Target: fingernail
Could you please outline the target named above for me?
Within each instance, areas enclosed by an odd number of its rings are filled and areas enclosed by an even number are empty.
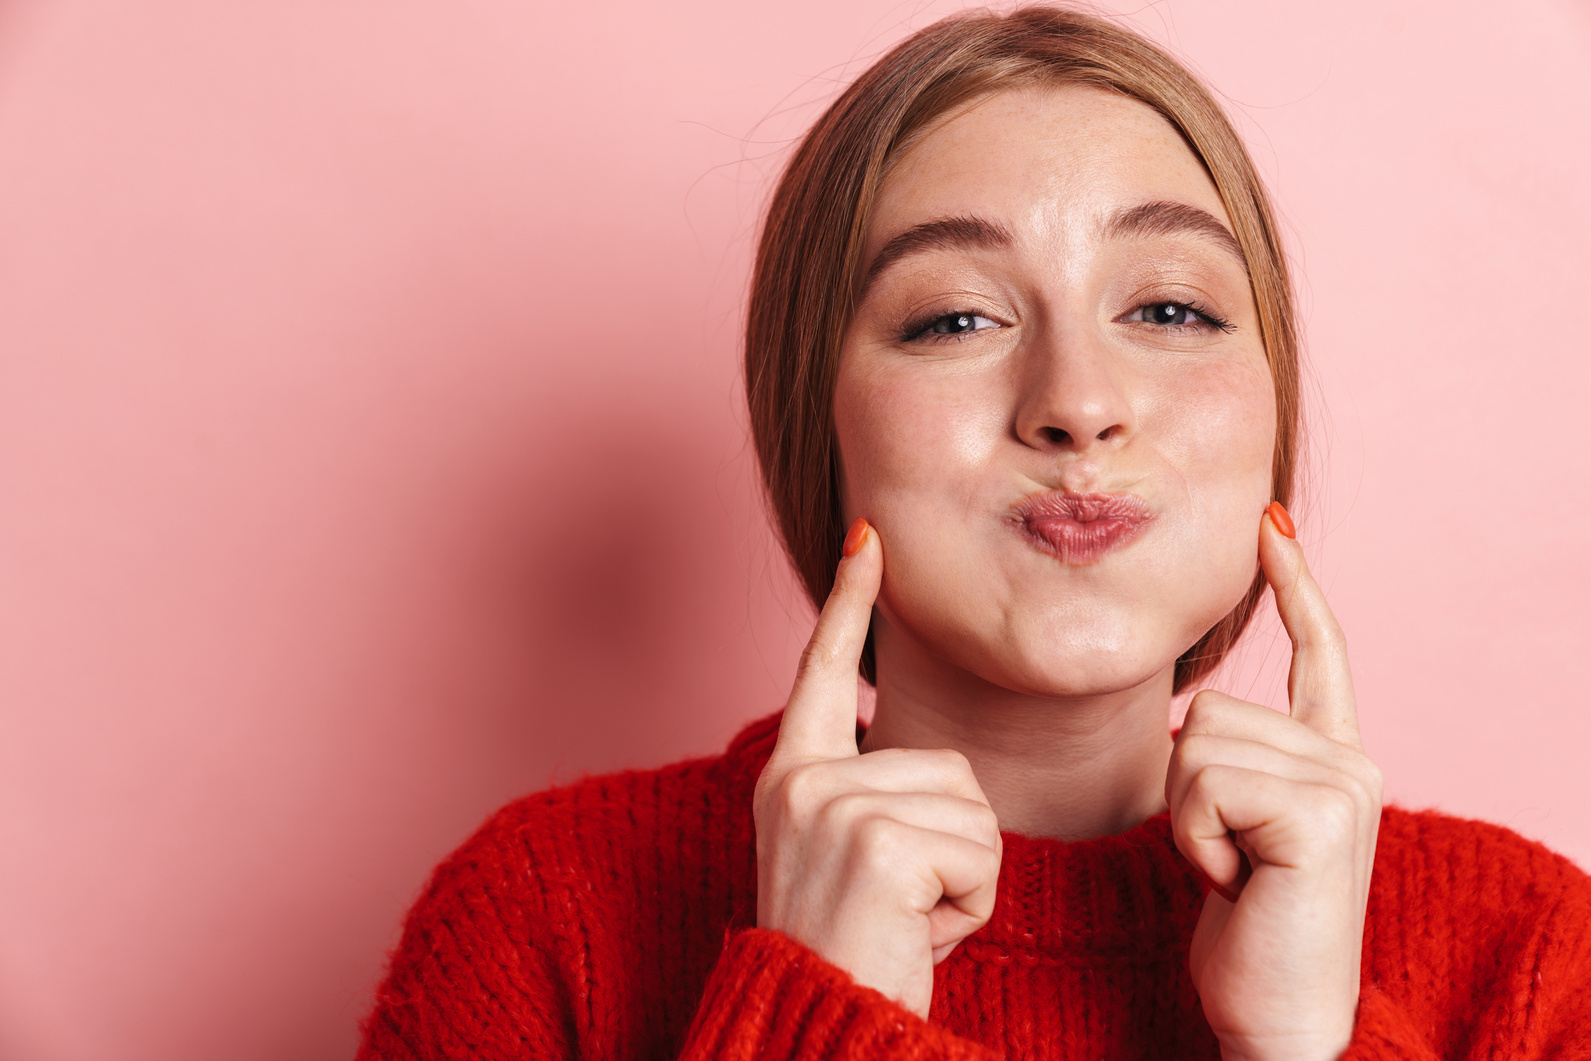
[[[1240,861],[1239,874],[1232,888],[1233,894],[1240,893],[1253,874],[1252,863],[1246,853],[1240,853]]]
[[[1267,512],[1271,520],[1278,530],[1286,537],[1290,539],[1296,539],[1296,530],[1293,520],[1285,507],[1278,502],[1274,501],[1267,507]]]
[[[1204,885],[1224,898],[1229,902],[1236,904],[1238,900],[1238,893],[1216,882],[1201,870],[1195,868],[1195,872]]]
[[[1231,886],[1224,886],[1200,870],[1195,869],[1201,879],[1214,891],[1230,902],[1236,904],[1242,891],[1253,874],[1252,864],[1246,852],[1239,850],[1240,862],[1237,875]]]
[[[845,537],[842,548],[842,556],[848,558],[854,555],[861,547],[865,541],[869,525],[865,518],[858,518],[851,526]]]

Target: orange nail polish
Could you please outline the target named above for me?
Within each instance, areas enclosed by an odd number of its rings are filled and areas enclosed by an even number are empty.
[[[1267,512],[1274,525],[1284,536],[1290,539],[1296,539],[1296,530],[1293,520],[1285,508],[1278,502],[1273,501],[1268,507]]]
[[[843,542],[842,551],[843,557],[848,558],[854,555],[861,547],[865,540],[869,525],[865,518],[858,518],[851,526]]]
[[[1231,889],[1217,883],[1200,869],[1194,866],[1194,872],[1200,881],[1210,890],[1215,892],[1233,904],[1238,903],[1238,893]]]

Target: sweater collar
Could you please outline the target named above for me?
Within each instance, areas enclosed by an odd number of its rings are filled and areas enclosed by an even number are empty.
[[[969,940],[1019,955],[1055,960],[1083,955],[1159,957],[1169,950],[1185,950],[1203,901],[1204,889],[1195,870],[1175,848],[1167,815],[1158,815],[1121,834],[1071,842],[1006,833],[996,903],[990,921]]]
[[[1003,833],[1004,846],[995,909],[989,922],[967,940],[969,956],[985,960],[1060,961],[1092,956],[1160,959],[1169,951],[1185,952],[1208,886],[1174,846],[1168,815],[1159,814],[1118,835],[1071,841]],[[751,722],[732,742],[727,757],[745,782],[747,796],[770,756],[783,712]]]

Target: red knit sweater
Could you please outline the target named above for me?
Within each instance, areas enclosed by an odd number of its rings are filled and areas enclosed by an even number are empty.
[[[505,807],[439,869],[413,910],[368,1024],[360,1059],[455,1058],[707,1059],[976,1058],[1216,1058],[1219,1053],[1187,971],[1188,948],[1204,892],[1160,816],[1120,836],[1075,843],[1006,836],[994,917],[937,967],[930,1018],[924,1022],[782,934],[755,928],[755,859],[750,797],[777,730],[777,715],[745,729],[722,757],[597,778],[532,796]],[[1383,815],[1364,943],[1363,988],[1350,1058],[1591,1059],[1591,880],[1568,861],[1500,827],[1389,808]]]

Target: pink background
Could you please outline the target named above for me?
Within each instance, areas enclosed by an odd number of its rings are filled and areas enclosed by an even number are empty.
[[[788,140],[869,56],[953,6],[844,0],[601,3],[12,0],[0,10],[0,1056],[14,1061],[347,1058],[399,920],[430,868],[499,803],[559,778],[716,750],[744,720],[777,707],[810,620],[757,513],[737,382],[736,329],[757,209]],[[1313,477],[1303,533],[1351,640],[1367,739],[1397,800],[1501,821],[1591,866],[1587,646],[1591,277],[1591,13],[1572,0],[1494,2],[1167,2],[1121,5],[1226,93],[1279,200],[1300,275],[1315,388]],[[1237,693],[1279,703],[1286,663],[1270,619],[1222,682]]]

